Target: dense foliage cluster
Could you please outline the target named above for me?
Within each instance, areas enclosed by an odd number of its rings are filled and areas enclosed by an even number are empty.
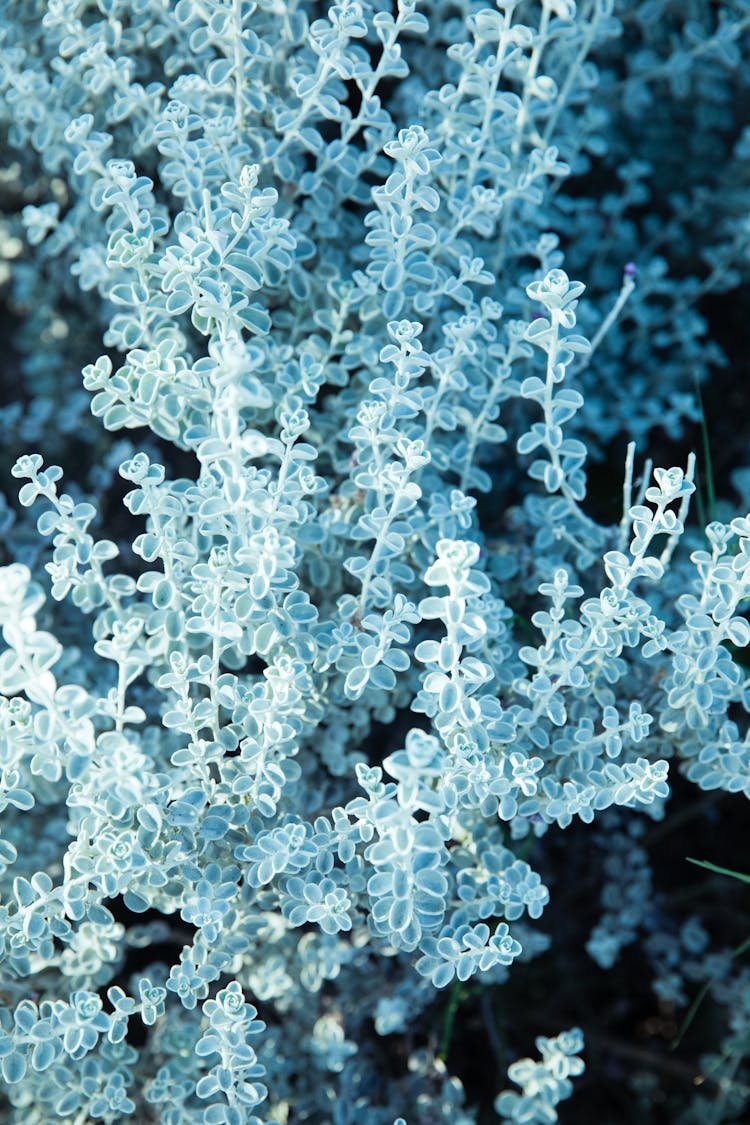
[[[654,846],[691,821],[680,858],[731,826],[750,794],[750,472],[744,447],[721,479],[712,475],[703,403],[737,360],[711,318],[742,300],[750,262],[750,20],[749,0],[345,0],[327,9],[311,0],[15,0],[0,13],[0,278],[7,349],[0,378],[4,496],[0,500],[0,1114],[9,1123],[159,1122],[163,1125],[456,1125],[572,1121],[697,1123],[743,1121],[750,1101],[750,977],[733,927],[713,928],[711,891],[671,902],[654,869]],[[638,947],[638,1013],[676,1031],[706,1015],[689,1060],[616,1033],[622,997],[596,984],[612,1011],[596,1012],[586,981],[617,980]],[[719,851],[697,856],[743,872],[745,857]],[[746,442],[739,415],[727,429]]]

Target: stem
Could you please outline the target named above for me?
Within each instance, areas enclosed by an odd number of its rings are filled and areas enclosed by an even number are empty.
[[[452,985],[444,1015],[443,1026],[438,1056],[442,1061],[446,1063],[450,1044],[455,1018],[462,999],[462,983],[455,979]]]
[[[233,52],[234,82],[234,107],[237,137],[238,142],[244,130],[244,111],[242,95],[243,75],[242,42],[242,25],[241,8],[242,0],[233,0],[233,18],[235,25]]]
[[[559,339],[559,310],[553,309],[550,313],[550,320],[553,336],[547,354],[545,396],[542,406],[547,429],[552,428],[552,414],[553,396],[555,383],[554,372]],[[555,490],[560,492],[569,503],[571,512],[586,526],[591,529],[596,528],[593,520],[585,514],[572,492],[570,486],[563,473],[558,449],[545,442],[545,447],[553,466],[560,474],[562,479],[559,488]],[[573,541],[577,547],[581,545]]]
[[[303,100],[295,120],[286,127],[283,137],[273,156],[275,160],[284,152],[292,140],[299,138],[300,127],[306,119],[310,108],[315,104],[316,100],[332,69],[332,65],[327,57],[321,65],[313,87]]]
[[[360,86],[361,98],[360,107],[355,117],[351,120],[341,136],[341,141],[344,146],[348,146],[352,139],[361,128],[364,106],[370,100],[382,77],[382,70],[384,61],[397,40],[400,30],[400,22],[397,18],[386,44],[384,44],[380,59],[367,84],[363,90]],[[334,163],[327,155],[317,169],[318,176],[323,176]],[[299,197],[301,191],[298,187],[294,197]]]
[[[213,618],[212,647],[212,662],[209,687],[210,696],[214,711],[213,726],[214,739],[218,739],[220,727],[220,707],[218,699],[218,684],[220,649],[219,624],[221,605],[221,590],[220,585],[217,589],[217,600]]]
[[[675,1078],[693,1084],[696,1077],[695,1068],[671,1058],[663,1056],[656,1052],[634,1046],[604,1034],[596,1034],[594,1041],[587,1035],[587,1041],[592,1046],[596,1043],[603,1051],[612,1053],[670,1075]]]
[[[619,529],[619,549],[625,552],[631,523],[629,513],[632,503],[632,490],[635,448],[635,442],[629,442],[627,449],[623,488],[623,513]]]
[[[494,72],[485,99],[484,111],[479,140],[474,147],[465,179],[465,200],[470,197],[478,164],[489,134],[494,102],[502,71],[501,65],[506,47],[506,37],[509,30],[512,17],[512,10],[506,10],[496,52]],[[455,194],[458,177],[458,169],[452,177],[451,194]]]
[[[121,660],[118,665],[117,703],[116,708],[115,731],[122,732],[124,725],[125,695],[126,689],[126,681],[124,668],[124,664]]]
[[[550,140],[562,112],[565,107],[574,82],[590,50],[598,25],[601,9],[597,6],[591,19],[585,24],[586,30],[579,51],[569,69],[564,83],[558,94],[554,111],[548,119],[542,137],[545,148],[549,145]],[[591,13],[587,12],[585,18]]]
[[[627,300],[635,287],[635,280],[627,275],[623,280],[617,299],[592,339],[590,349],[583,366],[584,368],[588,366],[594,353],[619,315]]]
[[[409,479],[408,474],[405,470],[403,478],[395,490],[393,496],[389,513],[385,524],[379,533],[363,577],[360,598],[360,618],[364,616],[367,608],[367,597],[371,581],[382,550],[383,541],[396,517],[398,502]]]
[[[679,532],[672,532],[669,537],[660,557],[661,564],[666,567],[670,560],[679,539]],[[680,526],[684,529],[690,498],[689,494],[683,494],[677,516]],[[694,479],[696,459],[695,454],[691,451],[688,456],[685,479],[692,483]]]
[[[518,159],[529,114],[528,105],[531,87],[536,77],[547,36],[550,12],[548,0],[542,0],[542,11],[538,33],[530,58],[529,65],[524,80],[522,103],[516,123],[516,130],[511,149],[512,176],[518,172]],[[507,239],[512,216],[515,195],[511,195],[502,219],[500,237],[493,271],[497,277],[501,271],[504,263]]]
[[[496,397],[504,381],[510,376],[510,364],[506,367],[501,364],[489,390],[479,414],[473,423],[471,429],[467,435],[467,449],[459,486],[462,492],[466,492],[468,485],[468,478],[473,466],[474,456],[479,440],[479,434],[490,410],[496,401]]]

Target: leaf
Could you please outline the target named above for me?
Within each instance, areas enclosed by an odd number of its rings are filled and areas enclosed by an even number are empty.
[[[402,263],[393,261],[388,263],[383,271],[381,279],[381,285],[385,291],[395,290],[403,286],[404,276]]]
[[[703,1000],[708,993],[713,983],[722,975],[718,972],[704,982],[689,1009],[675,1038],[670,1045],[672,1051],[678,1048],[694,1018]],[[731,954],[732,959],[742,955],[750,948],[750,936],[733,950]],[[706,866],[713,869],[714,865],[709,864],[686,857],[688,861],[700,866]],[[724,869],[715,868],[717,872],[724,873]],[[726,874],[734,875],[733,871]]]
[[[0,1068],[5,1082],[11,1085],[22,1081],[26,1072],[26,1062],[24,1057],[18,1052],[14,1052],[4,1058],[0,1064]]]
[[[263,273],[257,264],[246,254],[234,251],[227,256],[225,263],[227,269],[250,290],[256,291],[262,287],[263,281]]]
[[[257,304],[253,304],[238,313],[239,318],[249,331],[262,335],[268,333],[271,327],[271,319],[267,311],[261,306]]]
[[[218,1091],[219,1086],[216,1074],[210,1073],[200,1079],[196,1086],[195,1091],[197,1098],[206,1099],[212,1096]]]
[[[355,667],[349,671],[346,678],[344,687],[345,693],[351,697],[356,697],[364,688],[369,678],[369,673],[368,669],[361,667]]]
[[[745,883],[750,883],[750,874],[741,873],[725,868],[719,866],[708,861],[702,861],[690,857],[686,857],[688,862],[717,874],[725,875],[739,880]]]

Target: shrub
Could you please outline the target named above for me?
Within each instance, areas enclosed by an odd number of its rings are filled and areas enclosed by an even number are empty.
[[[309,0],[16,0],[0,18],[4,322],[9,340],[0,417],[5,471],[21,488],[2,503],[0,689],[0,1096],[8,1122],[322,1123],[554,1122],[579,1073],[585,1034],[597,1056],[624,1054],[608,1016],[539,994],[540,980],[616,972],[637,942],[671,1033],[703,985],[713,1019],[699,1044],[706,1090],[656,1090],[665,1051],[634,1074],[626,1112],[656,1122],[661,1099],[672,1122],[740,1120],[744,1108],[750,984],[726,934],[672,904],[652,873],[653,842],[689,817],[712,834],[712,806],[684,795],[703,790],[750,796],[747,663],[750,560],[747,471],[712,478],[704,409],[729,362],[708,314],[742,299],[750,249],[746,57],[750,19],[747,0],[581,0],[430,0],[345,0],[326,10]],[[596,918],[569,942],[554,904],[576,889],[585,867]],[[454,1044],[477,997],[486,1033],[482,1084]],[[698,423],[703,426],[698,520],[688,525]],[[681,450],[654,470],[646,450]],[[520,1058],[536,1032],[540,1062]],[[553,932],[538,924],[549,901]]]

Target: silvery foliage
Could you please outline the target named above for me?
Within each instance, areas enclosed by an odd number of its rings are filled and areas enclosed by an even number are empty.
[[[3,264],[12,308],[24,318],[15,343],[27,397],[1,411],[21,507],[4,500],[0,676],[0,1069],[9,1122],[127,1120],[238,1125],[263,1121],[473,1121],[461,1088],[431,1047],[414,1052],[408,1071],[383,1094],[378,1037],[405,1032],[451,981],[503,982],[516,959],[545,947],[535,928],[550,894],[519,848],[582,819],[666,815],[669,764],[703,788],[748,793],[748,683],[735,654],[749,643],[750,517],[729,514],[700,536],[684,527],[695,467],[636,470],[629,448],[622,522],[608,527],[587,513],[587,464],[616,432],[644,444],[657,423],[676,434],[696,413],[692,380],[720,358],[695,307],[703,293],[737,285],[750,241],[739,195],[716,224],[703,217],[710,184],[695,174],[642,220],[654,191],[648,145],[658,146],[673,95],[713,104],[718,120],[686,130],[698,150],[708,134],[727,149],[728,95],[750,22],[747,3],[694,4],[689,22],[670,0],[640,6],[606,0],[478,3],[345,0],[327,10],[275,0],[18,0],[0,21],[0,110],[7,154],[3,188],[22,202],[4,221]],[[578,1029],[537,1043],[543,1062],[517,1061],[496,1109],[507,1120],[551,1122],[582,1066]],[[592,957],[606,966],[649,920],[624,914],[616,888],[649,886],[647,868],[627,846],[627,817],[611,850],[601,922],[589,941]],[[515,473],[520,505],[482,526],[476,500]],[[180,956],[115,984],[130,951],[169,940]],[[599,160],[616,173],[618,188],[601,201],[565,189]],[[651,936],[660,987],[680,992],[674,949]],[[368,751],[385,725],[411,712],[410,729],[373,765]],[[708,263],[707,278],[669,271],[670,239]],[[617,126],[636,111],[650,119],[642,153],[629,151]],[[749,159],[746,135],[727,153],[727,179]],[[116,921],[112,900],[149,917],[141,926]],[[138,1050],[125,1037],[140,1021],[150,1032]],[[641,48],[618,54],[623,25]],[[86,452],[83,466],[69,455],[73,436]],[[715,986],[727,1001],[730,968]],[[124,486],[124,517],[110,498]]]
[[[541,1062],[536,1062],[529,1058],[519,1059],[508,1068],[508,1077],[522,1089],[521,1094],[510,1090],[501,1091],[495,1103],[496,1111],[504,1121],[543,1125],[557,1121],[555,1108],[559,1102],[569,1097],[572,1092],[571,1078],[584,1072],[584,1062],[577,1056],[583,1048],[583,1036],[580,1028],[573,1028],[552,1039],[540,1037],[536,1040],[536,1047],[541,1056]]]

